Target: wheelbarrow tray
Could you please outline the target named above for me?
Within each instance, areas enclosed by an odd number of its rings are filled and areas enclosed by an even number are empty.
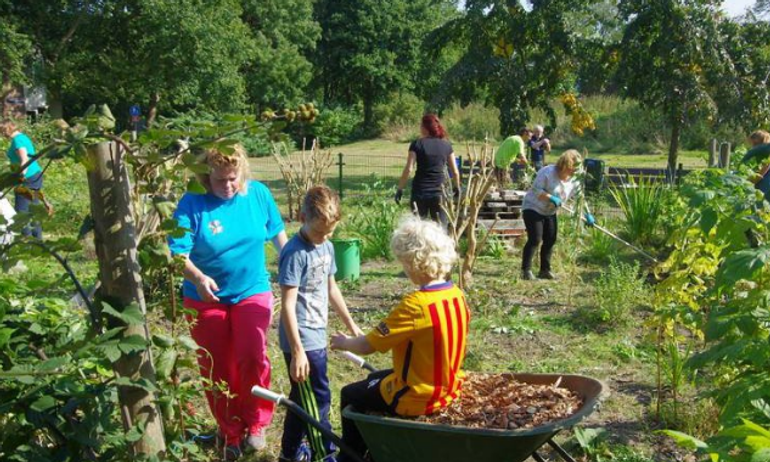
[[[515,380],[534,385],[552,385],[561,377],[560,387],[569,389],[582,398],[583,403],[579,410],[570,417],[533,428],[510,430],[484,429],[426,423],[405,419],[364,414],[356,412],[349,406],[343,410],[343,415],[355,422],[376,462],[520,462],[525,460],[561,430],[572,427],[594,411],[603,388],[599,381],[585,376],[557,374],[512,374]]]

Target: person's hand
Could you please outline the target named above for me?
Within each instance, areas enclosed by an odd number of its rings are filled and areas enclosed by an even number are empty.
[[[755,184],[759,182],[764,177],[760,174],[758,173],[754,173],[749,177],[749,181]]]
[[[296,382],[302,382],[309,378],[310,368],[306,353],[304,350],[297,353],[292,353],[292,357],[290,365],[290,377]]]
[[[590,213],[589,212],[585,212],[584,217],[586,224],[588,227],[592,227],[596,224],[596,220],[594,216]]]
[[[552,195],[549,196],[549,200],[555,207],[559,207],[562,205],[562,201],[560,197],[557,196],[552,194]]]
[[[338,332],[331,336],[331,348],[334,350],[346,350],[346,342],[349,338],[345,333]]]
[[[403,190],[398,188],[395,194],[394,199],[397,205],[401,205],[400,204],[403,194]]]
[[[196,291],[203,301],[211,303],[212,302],[218,302],[219,298],[213,293],[220,290],[216,282],[211,278],[205,275],[202,275],[199,280],[195,281]]]

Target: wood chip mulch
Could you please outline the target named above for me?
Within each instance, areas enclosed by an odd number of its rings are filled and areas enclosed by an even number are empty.
[[[496,429],[520,429],[536,427],[570,417],[579,410],[583,403],[581,398],[575,393],[565,388],[559,387],[559,379],[552,385],[534,385],[516,381],[511,374],[480,374],[468,373],[463,387],[461,397],[446,408],[434,414],[417,418],[418,421],[436,424],[464,426],[473,428]]]

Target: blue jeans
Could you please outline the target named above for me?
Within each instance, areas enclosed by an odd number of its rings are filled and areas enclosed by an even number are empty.
[[[331,431],[329,416],[331,400],[331,394],[327,372],[327,349],[305,351],[310,367],[309,378],[302,383],[298,383],[290,379],[291,385],[289,399],[300,405],[307,412],[318,420],[325,427]],[[284,427],[280,450],[285,458],[297,459],[299,448],[304,437],[308,437],[313,455],[312,460],[318,460],[334,453],[336,449],[332,442],[322,437],[317,429],[308,426],[298,417],[289,411],[284,421]],[[284,359],[289,370],[291,362],[291,353],[284,353]]]
[[[32,199],[15,191],[15,211],[18,213],[28,213],[31,204],[39,204],[40,200],[36,197]],[[21,186],[23,186],[32,191],[36,192],[42,189],[43,179],[43,174],[41,172],[29,178],[25,178]],[[42,228],[40,222],[34,222],[22,229],[22,235],[27,236],[32,236],[38,239],[42,239]]]

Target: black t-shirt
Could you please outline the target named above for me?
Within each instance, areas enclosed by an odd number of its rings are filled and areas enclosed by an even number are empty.
[[[442,196],[442,185],[446,176],[446,169],[449,161],[449,157],[453,151],[451,143],[446,140],[438,138],[422,138],[410,143],[409,152],[415,152],[417,166],[415,175],[412,185],[412,197],[417,198],[424,198]]]

